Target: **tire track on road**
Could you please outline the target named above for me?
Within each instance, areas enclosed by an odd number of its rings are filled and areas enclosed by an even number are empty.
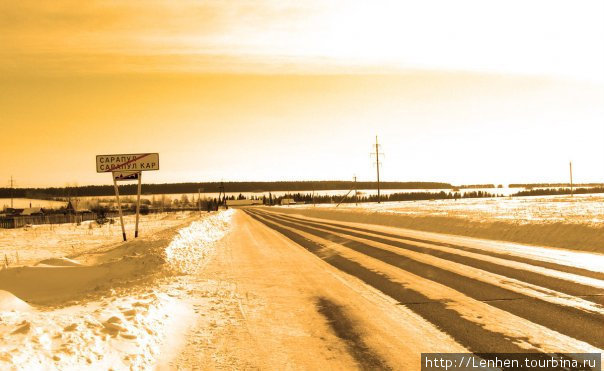
[[[559,278],[545,275],[535,272],[502,265],[487,261],[443,251],[433,248],[415,245],[409,243],[398,241],[394,241],[391,239],[399,239],[412,240],[405,237],[396,237],[388,236],[389,239],[377,237],[366,233],[379,234],[369,230],[365,233],[359,233],[342,227],[334,227],[329,223],[322,223],[278,214],[279,218],[285,219],[312,227],[317,227],[335,232],[344,234],[394,246],[407,250],[426,254],[487,271],[570,295],[582,298],[600,305],[604,305],[604,290],[584,284],[573,282]],[[421,241],[420,244],[435,245],[435,244]],[[444,244],[436,244],[440,247]],[[478,254],[481,255],[490,255],[488,254]]]
[[[319,244],[262,217],[246,210],[251,217],[270,228],[275,230],[322,259],[329,264],[342,271],[358,278],[362,281],[396,300],[401,304],[410,303],[407,307],[440,329],[469,350],[475,352],[491,352],[524,353],[528,350],[516,344],[508,337],[500,333],[488,330],[479,324],[462,317],[455,310],[447,308],[446,303],[432,300],[418,291],[409,289],[390,279],[384,274],[366,268],[356,262],[325,250],[325,246]]]
[[[496,286],[482,282],[439,268],[371,246],[344,238],[335,234],[321,231],[311,227],[303,226],[281,219],[273,214],[265,214],[261,216],[272,221],[334,242],[402,269],[452,288],[472,298],[483,301],[490,301],[488,304],[545,327],[600,348],[604,347],[604,341],[599,334],[604,333],[604,318],[599,315],[595,315],[573,308],[563,307],[524,295]],[[423,302],[416,299],[411,302]]]
[[[560,264],[513,255],[475,248],[451,243],[400,235],[386,232],[333,222],[326,220],[317,221],[308,219],[296,218],[296,219],[344,229],[366,233],[370,233],[387,237],[398,239],[403,239],[415,242],[419,242],[451,248],[480,254],[527,264],[583,276],[601,280],[604,280],[604,272],[596,272],[591,270]],[[279,213],[278,215],[285,217],[294,218],[288,214]],[[278,214],[272,211],[268,212],[263,210],[262,212],[267,212],[271,214]]]
[[[346,314],[341,306],[324,297],[318,297],[315,304],[319,313],[325,317],[330,327],[337,337],[344,341],[354,359],[362,370],[392,370],[383,359],[367,346],[352,320]]]

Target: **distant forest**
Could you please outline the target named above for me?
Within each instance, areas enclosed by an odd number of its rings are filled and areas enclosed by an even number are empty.
[[[557,195],[564,195],[571,194],[571,188],[547,188],[545,189],[530,189],[514,193],[512,196],[534,196]],[[577,188],[573,189],[572,193],[577,194],[585,194],[600,193],[604,193],[604,185],[599,187],[583,188]]]
[[[238,192],[290,192],[311,191],[340,190],[353,188],[355,183],[351,181],[282,181],[280,182],[224,182],[224,191],[229,193]],[[91,186],[35,188],[0,188],[0,198],[6,198],[10,197],[23,198],[50,199],[58,197],[81,196],[109,196],[114,194],[114,187],[110,185],[89,185]],[[220,191],[221,182],[206,182],[204,183],[182,183],[142,184],[142,194],[166,194],[197,193],[200,187],[203,193],[216,193]],[[448,183],[432,182],[380,182],[380,189],[453,189],[452,185]],[[120,195],[135,195],[137,183],[119,184]],[[357,189],[377,189],[377,182],[356,182]]]
[[[355,185],[352,181],[286,181],[282,182],[224,182],[224,191],[229,193],[252,192],[288,192],[282,196],[271,196],[267,203],[277,202],[284,198],[293,198],[297,202],[320,203],[341,201],[345,203],[356,201],[352,193],[343,199],[341,195],[313,195],[311,191],[341,190],[352,189]],[[447,192],[411,192],[388,194],[382,194],[381,201],[392,201],[497,197],[502,197],[503,195],[481,191],[461,193],[456,191],[466,188],[492,188],[496,189],[496,185],[488,184],[453,186],[449,183],[431,182],[380,182],[381,189],[407,189],[428,190],[432,189],[451,190]],[[11,197],[20,198],[51,199],[81,196],[114,196],[114,189],[112,185],[99,186],[60,187],[40,188],[0,188],[0,198],[7,198]],[[207,182],[202,183],[142,184],[142,194],[176,194],[197,193],[200,187],[203,193],[219,193],[221,182]],[[509,184],[510,188],[526,188],[510,196],[536,196],[570,194],[569,184],[561,183],[535,183],[531,184]],[[573,191],[575,194],[596,193],[604,193],[604,183],[589,183],[587,184],[577,184]],[[121,195],[136,195],[136,182],[119,185]],[[360,190],[377,188],[376,182],[357,182],[356,188]],[[358,197],[358,202],[370,202],[377,201],[377,195],[363,195]]]
[[[381,195],[380,201],[405,201],[463,199],[470,198],[480,198],[538,196],[553,195],[566,195],[571,194],[570,188],[547,188],[543,189],[523,190],[508,196],[502,194],[492,193],[480,190],[462,193],[460,192],[447,192],[441,191],[436,193],[430,192],[413,192],[397,193]],[[279,204],[282,199],[292,199],[297,203],[334,203],[377,202],[378,198],[376,194],[368,195],[361,195],[356,199],[353,193],[345,196],[339,195],[317,195],[297,193],[293,193],[276,197],[270,196],[261,198],[265,205]],[[573,190],[574,194],[604,193],[604,187],[595,187],[591,188],[578,188]],[[240,195],[238,199],[245,199],[244,195]]]
[[[441,200],[471,198],[503,197],[503,195],[490,193],[483,191],[475,191],[463,193],[457,192],[447,192],[441,191],[436,193],[428,192],[411,192],[387,194],[379,196],[381,202],[397,201]],[[262,198],[264,204],[279,204],[282,199],[291,198],[297,203],[304,203],[308,204],[317,203],[334,203],[377,202],[378,198],[376,194],[368,195],[361,195],[355,198],[354,194],[344,196],[340,195],[315,195],[309,194],[296,193],[292,194],[288,194],[278,197]]]
[[[535,188],[552,188],[571,187],[570,183],[530,183],[524,184],[520,183],[516,184],[512,183],[513,184],[509,184],[509,188],[528,188],[526,189]],[[604,183],[577,183],[572,185],[576,187],[604,187]]]

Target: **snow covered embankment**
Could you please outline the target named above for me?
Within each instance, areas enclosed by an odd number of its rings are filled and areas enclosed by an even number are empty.
[[[205,259],[213,250],[214,243],[219,240],[227,233],[234,210],[230,209],[219,214],[214,217],[205,219],[201,221],[194,222],[188,227],[181,229],[176,236],[165,250],[165,259],[169,268],[178,273],[188,274],[192,274],[198,271],[203,265]]]
[[[420,231],[449,234],[485,239],[577,250],[600,253],[604,253],[604,225],[600,222],[592,224],[565,222],[542,222],[538,221],[519,223],[513,219],[505,220],[490,218],[479,219],[455,215],[451,216],[402,214],[387,210],[368,210],[361,206],[357,208],[351,207],[336,210],[327,208],[289,208],[283,207],[273,209],[281,213],[296,214],[304,216],[323,219],[331,219],[336,221],[372,224],[391,227],[403,228]]]
[[[59,308],[33,308],[7,291],[0,291],[0,369],[23,369],[27,370],[48,369],[76,370],[89,369],[139,370],[152,368],[156,364],[170,330],[187,310],[177,297],[181,288],[176,278],[170,273],[192,273],[203,264],[217,242],[228,232],[232,210],[208,216],[180,230],[164,251],[162,268],[166,271],[166,277],[158,283],[119,288],[122,295],[116,295],[113,290],[104,299],[89,301],[84,300],[75,305]],[[47,267],[54,271],[63,267]]]

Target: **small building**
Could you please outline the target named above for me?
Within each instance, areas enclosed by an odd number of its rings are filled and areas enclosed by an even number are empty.
[[[66,206],[65,210],[67,214],[78,214],[91,213],[91,211],[87,209],[80,207],[76,206],[69,200],[67,205]]]
[[[19,215],[22,213],[24,209],[14,208],[6,208],[4,212],[5,216],[10,217]]]
[[[280,205],[291,205],[296,204],[295,200],[292,198],[284,198],[280,200]]]
[[[226,200],[226,205],[229,206],[243,206],[260,205],[262,204],[262,200],[247,199],[242,199],[244,200]]]
[[[20,214],[20,216],[42,216],[44,215],[44,211],[43,209],[38,207],[33,207],[35,208],[25,208]]]

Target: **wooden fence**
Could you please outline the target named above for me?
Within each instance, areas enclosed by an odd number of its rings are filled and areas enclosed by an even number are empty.
[[[80,222],[97,219],[97,213],[87,212],[89,213],[80,213],[76,215],[72,214],[52,214],[41,216],[15,216],[0,218],[0,228],[5,228],[10,229],[23,227],[27,225],[48,224],[60,224]],[[188,208],[180,208],[152,209],[147,211],[147,213],[174,212],[191,211],[195,211],[199,209],[190,207]],[[106,218],[116,218],[119,214],[115,211],[111,211],[104,214]],[[123,216],[134,214],[134,211],[130,210],[123,210]]]
[[[19,228],[26,225],[43,224],[56,224],[73,223],[91,220],[95,220],[98,216],[94,213],[84,213],[76,215],[68,214],[53,214],[41,216],[17,216],[0,219],[0,228]]]

